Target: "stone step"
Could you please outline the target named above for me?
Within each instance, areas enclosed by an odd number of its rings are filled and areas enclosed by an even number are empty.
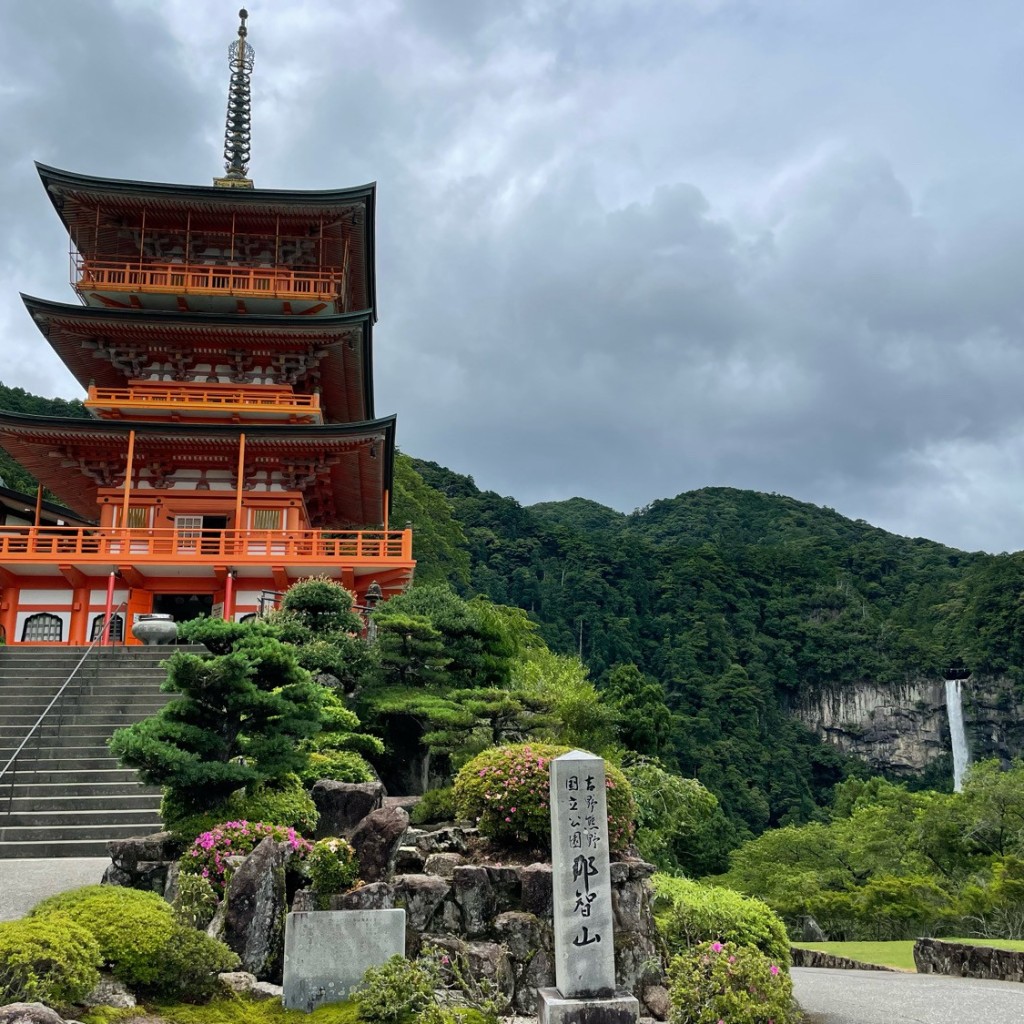
[[[4,826],[0,818],[0,845],[39,842],[65,842],[69,840],[97,840],[102,841],[148,835],[161,830],[162,825],[158,817],[151,813],[145,817],[140,816],[135,823],[113,824],[38,826]]]
[[[98,811],[32,811],[21,814],[0,815],[0,843],[8,843],[16,839],[52,839],[65,836],[69,839],[111,839],[111,829],[124,829],[126,834],[143,836],[161,830],[160,815],[156,807],[125,811],[113,811],[108,808]]]
[[[83,783],[121,782],[138,784],[138,776],[133,769],[113,768],[67,771],[44,771],[34,773],[32,780],[33,785],[54,783],[66,786],[72,782]],[[0,781],[0,786],[6,787],[7,777]]]
[[[77,797],[100,798],[107,800],[140,795],[157,798],[157,804],[162,791],[157,787],[144,786],[136,780],[116,782],[85,782],[79,781],[83,772],[77,772],[74,779],[67,782],[40,783],[31,778],[16,783],[13,790],[15,799],[22,797],[36,799],[39,807],[44,807],[46,801],[73,794]],[[6,783],[0,785],[0,813],[3,810],[7,796]]]
[[[44,840],[0,842],[0,859],[49,859],[72,858],[108,857],[107,840],[87,839],[72,840],[42,839]],[[109,838],[130,838],[130,836],[110,836]]]
[[[4,821],[4,812],[9,810],[12,815],[33,813],[97,811],[160,810],[160,790],[146,790],[141,786],[121,785],[122,793],[96,793],[96,786],[74,786],[74,793],[66,786],[61,786],[62,794],[47,796],[39,794],[41,786],[31,785],[23,788],[15,787],[14,795],[9,802],[0,796],[0,822]]]

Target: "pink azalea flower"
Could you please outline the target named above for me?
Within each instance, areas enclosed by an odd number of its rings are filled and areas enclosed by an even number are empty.
[[[717,941],[711,944],[711,950],[717,953],[722,951],[723,947],[721,943]]]

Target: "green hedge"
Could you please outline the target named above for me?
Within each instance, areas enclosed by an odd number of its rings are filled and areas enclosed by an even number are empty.
[[[0,1005],[16,1002],[40,1002],[63,1008],[82,1001],[99,980],[99,968],[102,962],[100,946],[86,928],[65,916],[55,913],[47,918],[32,918],[0,923]]]
[[[730,889],[703,884],[684,878],[657,873],[652,880],[655,892],[654,909],[657,924],[672,954],[680,954],[706,941],[730,942],[757,947],[776,964],[788,969],[790,963],[789,940],[783,920],[762,901],[744,896]]]
[[[455,781],[455,799],[459,817],[476,821],[481,833],[500,842],[519,844],[528,843],[550,845],[549,766],[551,760],[570,751],[568,747],[534,743],[494,747],[476,756],[459,771]],[[630,785],[618,768],[606,762],[606,779],[609,837],[611,850],[622,850],[632,840],[636,811]]]

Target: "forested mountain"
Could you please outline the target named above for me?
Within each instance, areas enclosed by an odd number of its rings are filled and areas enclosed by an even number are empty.
[[[792,718],[789,707],[806,696],[865,683],[894,684],[915,676],[937,677],[951,664],[1024,681],[1024,555],[968,554],[925,540],[904,538],[788,497],[724,488],[706,488],[657,502],[628,516],[583,498],[524,507],[513,499],[478,489],[471,477],[401,455],[396,462],[394,523],[413,522],[418,583],[448,581],[463,595],[477,594],[527,610],[543,639],[556,651],[579,654],[600,686],[609,687],[637,725],[665,723],[629,745],[704,781],[720,798],[732,821],[755,834],[770,825],[810,820],[828,800],[834,783],[860,768],[820,742]],[[81,403],[46,399],[0,385],[0,407],[35,414],[86,415]],[[0,450],[0,472],[9,486],[31,491],[35,481]]]
[[[684,774],[695,774],[719,795],[731,816],[756,833],[768,825],[808,820],[850,764],[795,723],[786,710],[800,696],[866,682],[897,683],[913,676],[939,676],[946,667],[963,664],[979,673],[1020,674],[1024,661],[1024,606],[1020,603],[1023,557],[964,553],[927,540],[904,538],[787,497],[723,488],[706,488],[661,501],[627,516],[580,498],[524,508],[512,499],[479,490],[471,479],[429,462],[414,462],[424,480],[447,497],[469,550],[468,589],[529,610],[545,640],[556,650],[579,652],[600,683],[618,665],[632,663],[663,686],[673,717],[673,755]]]

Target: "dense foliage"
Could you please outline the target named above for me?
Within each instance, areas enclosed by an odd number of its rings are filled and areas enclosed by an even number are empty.
[[[776,495],[710,487],[654,503],[627,516],[581,498],[529,507],[476,487],[472,480],[429,462],[415,462],[416,470],[449,501],[470,550],[470,590],[525,609],[552,651],[581,654],[618,717],[622,745],[662,759],[669,768],[699,779],[714,793],[740,834],[811,820],[828,804],[834,784],[861,769],[819,742],[789,715],[789,706],[802,697],[863,682],[895,682],[961,663],[978,672],[995,671],[1024,676],[1024,614],[1018,601],[1024,557],[964,553],[921,539],[902,538],[821,508]]]
[[[455,781],[455,802],[460,817],[475,821],[482,834],[497,840],[517,844],[550,845],[549,768],[551,760],[569,752],[569,748],[542,744],[526,744],[493,748],[478,755],[460,770]],[[611,764],[606,764],[606,779],[609,841],[613,850],[623,850],[633,838],[635,806],[630,785],[620,770]]]
[[[147,996],[191,1002],[205,1001],[214,993],[217,973],[238,967],[239,958],[222,943],[190,927],[177,923],[171,906],[156,894],[115,886],[88,886],[58,894],[43,901],[32,910],[30,920],[53,923],[58,929],[70,921],[86,931],[96,943],[103,963],[115,977],[134,991]]]
[[[305,870],[320,909],[327,909],[330,895],[345,893],[357,884],[360,866],[353,847],[344,839],[333,837],[318,840],[306,856]]]
[[[672,959],[669,969],[671,1003],[670,1024],[777,1024],[788,1024],[801,1018],[792,999],[792,984],[787,972],[754,947],[714,941],[705,943]]]
[[[42,1002],[51,1006],[66,1007],[83,1001],[99,980],[99,967],[102,961],[99,945],[86,928],[59,914],[53,914],[48,917],[0,922],[0,1005],[18,1002]]]
[[[848,781],[840,787],[831,821],[770,831],[744,844],[731,855],[731,869],[721,880],[740,891],[760,896],[795,928],[811,915],[831,938],[887,940],[939,933],[1012,938],[1024,938],[1024,763],[1017,761],[1006,770],[996,762],[979,763],[969,770],[962,793],[912,792],[881,779]]]

